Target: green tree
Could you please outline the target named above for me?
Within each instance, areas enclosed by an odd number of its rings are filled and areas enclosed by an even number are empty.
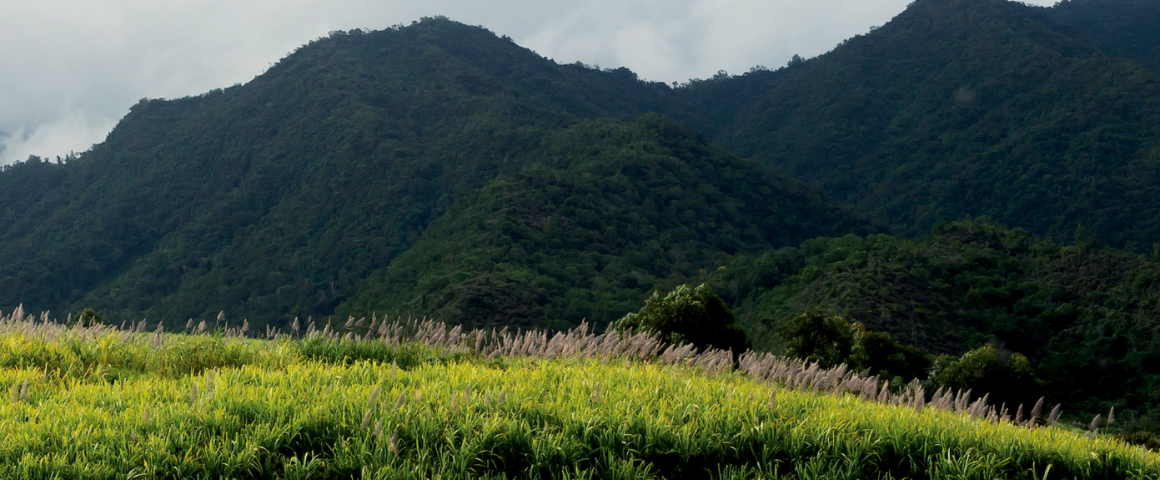
[[[798,316],[782,328],[780,332],[788,355],[817,362],[826,367],[844,364],[856,370],[870,369],[870,373],[888,379],[900,376],[903,381],[915,378],[924,378],[931,363],[930,355],[911,345],[902,345],[886,332],[867,331],[861,322],[850,323],[840,316],[828,315],[815,307]]]
[[[729,349],[738,355],[749,347],[744,330],[737,325],[734,314],[721,298],[706,284],[693,288],[682,284],[662,297],[656,290],[639,312],[626,315],[615,324],[618,331],[626,330],[655,332],[673,343],[692,343],[699,349],[712,348]]]
[[[932,370],[931,381],[933,387],[945,387],[961,390],[971,389],[976,397],[989,394],[989,403],[996,405],[1006,404],[1014,412],[1017,405],[1023,404],[1025,408],[1030,408],[1043,393],[1040,380],[1034,375],[1034,370],[1026,357],[1019,353],[1010,353],[988,344],[967,352],[958,358],[945,355],[937,360]]]
[[[786,353],[791,356],[817,362],[827,368],[848,362],[854,347],[858,328],[847,322],[843,317],[827,315],[819,309],[813,308],[798,316],[782,328],[780,332],[786,346]]]
[[[866,331],[860,323],[855,323],[855,341],[848,364],[855,369],[870,369],[870,373],[888,379],[899,377],[903,382],[915,378],[926,378],[928,370],[932,363],[932,357],[913,345],[904,345],[895,340],[891,335],[885,332]]]

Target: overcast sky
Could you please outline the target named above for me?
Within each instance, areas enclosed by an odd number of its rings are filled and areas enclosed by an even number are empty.
[[[7,1],[0,16],[0,152],[0,165],[35,155],[51,157],[84,150],[101,141],[137,99],[194,95],[211,89],[247,82],[298,46],[334,30],[360,28],[375,30],[427,16],[441,15],[512,37],[516,42],[560,63],[582,62],[612,68],[626,66],[649,80],[668,82],[710,77],[720,69],[741,74],[756,65],[781,66],[794,54],[810,57],[826,52],[842,40],[883,24],[902,11],[911,0],[517,0],[502,2],[487,0],[178,0],[145,1],[79,0]],[[1056,0],[1035,0],[1024,3],[1051,5]]]

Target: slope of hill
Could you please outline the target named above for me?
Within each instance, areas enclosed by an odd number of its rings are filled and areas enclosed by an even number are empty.
[[[465,332],[439,324],[376,324],[366,338],[343,339],[340,332],[308,332],[302,338],[248,339],[233,333],[185,335],[138,333],[99,326],[72,329],[36,318],[0,318],[0,386],[13,393],[0,407],[4,441],[0,446],[0,477],[21,479],[218,478],[253,479],[410,478],[855,479],[1031,478],[1150,479],[1160,475],[1158,455],[1116,440],[1104,430],[1083,435],[1050,417],[1002,419],[992,406],[949,392],[928,403],[915,387],[893,392],[854,372],[820,369],[766,355],[743,357],[741,370],[719,353],[669,349],[644,335],[593,334],[581,328],[552,338],[540,333]]]
[[[429,19],[409,27],[370,33],[350,32],[308,44],[248,84],[191,98],[141,101],[102,144],[63,166],[31,161],[0,175],[0,190],[20,194],[0,220],[15,227],[0,233],[0,306],[10,309],[23,302],[29,310],[99,308],[116,321],[146,317],[156,319],[207,318],[225,310],[229,319],[247,318],[255,325],[330,314],[361,292],[366,280],[421,238],[424,229],[456,201],[502,174],[514,175],[550,156],[589,145],[550,146],[544,142],[585,117],[625,118],[674,105],[668,86],[641,82],[628,70],[602,71],[550,62],[487,31],[440,19]],[[839,219],[833,225],[852,226],[848,213],[821,214],[821,209],[839,207],[803,190],[795,181],[777,177],[777,183],[757,190],[772,197],[746,201],[787,206],[786,215]],[[763,230],[752,238],[726,233],[729,243],[712,252],[688,252],[689,257],[713,257],[723,251],[795,243],[810,236],[844,232],[815,221],[789,221],[783,234]],[[638,288],[616,293],[622,302],[605,310],[618,313]],[[780,200],[785,195],[810,203],[800,211]],[[702,178],[714,188],[730,190],[725,178]],[[666,203],[664,215],[694,211],[701,206],[690,204],[678,211]],[[596,217],[587,226],[604,234],[605,219]],[[762,222],[746,216],[736,228],[745,229]],[[563,301],[559,288],[539,303]],[[663,218],[670,231],[680,218]],[[668,278],[681,272],[649,273]],[[383,305],[377,299],[359,305]]]
[[[1160,76],[1148,69],[1143,40],[1118,43],[1109,25],[1142,25],[1151,7],[1126,0],[1107,3],[1107,15],[1085,17],[1079,1],[1047,10],[999,0],[919,0],[890,23],[823,56],[776,71],[717,78],[676,89],[640,81],[626,69],[603,71],[554,63],[482,29],[438,18],[378,32],[350,32],[311,42],[248,84],[185,99],[139,102],[105,142],[62,166],[33,160],[0,172],[0,308],[71,310],[96,306],[115,320],[208,318],[223,310],[231,320],[284,324],[293,318],[399,309],[419,315],[433,313],[482,324],[495,323],[505,309],[522,323],[614,318],[650,289],[696,278],[722,265],[724,257],[797,243],[812,236],[868,231],[859,215],[786,177],[731,156],[661,119],[632,123],[579,123],[594,118],[628,119],[659,111],[741,155],[799,176],[916,236],[941,221],[982,214],[1053,239],[1070,239],[1081,225],[1107,245],[1148,253],[1160,234]],[[937,314],[913,329],[946,332],[943,346],[970,340],[972,330]],[[669,131],[693,143],[673,146]],[[620,168],[643,164],[636,177]]]
[[[693,115],[683,118],[721,144],[746,157],[751,155],[804,180],[818,182],[838,199],[848,200],[906,230],[909,235],[922,235],[939,221],[954,220],[965,214],[984,215],[1058,240],[1069,239],[1081,225],[1106,244],[1134,251],[1149,251],[1160,236],[1160,189],[1160,75],[1134,61],[1116,56],[1144,49],[1148,39],[1101,53],[1100,47],[1112,39],[1095,31],[1110,27],[1132,2],[1084,2],[1107,10],[1104,15],[1086,18],[1097,42],[1066,20],[1079,15],[999,0],[919,0],[890,22],[868,34],[850,39],[828,54],[779,70],[695,82],[677,93],[695,106]]]
[[[1156,28],[1160,20],[1160,3],[1148,0],[1063,0],[1053,8],[1053,12],[1090,38],[1104,53],[1132,59],[1155,71],[1160,71],[1160,29]]]
[[[706,273],[725,264],[727,256],[792,245],[823,232],[866,231],[867,223],[849,210],[802,186],[799,182],[705,144],[699,135],[658,116],[646,116],[630,124],[596,120],[544,137],[542,147],[533,149],[527,170],[497,178],[484,187],[459,199],[413,246],[363,286],[356,301],[342,307],[339,312],[357,316],[372,311],[428,315],[467,325],[570,326],[586,318],[600,326],[639,308],[641,302],[654,288],[706,277]]]
[[[1023,353],[1030,359],[1050,401],[1065,403],[1072,412],[1101,412],[1113,404],[1122,415],[1140,417],[1141,424],[1160,425],[1160,401],[1154,393],[1160,378],[1160,347],[1154,336],[1160,314],[1160,252],[1148,257],[1099,247],[1090,237],[1078,237],[1076,245],[1060,246],[1021,230],[999,226],[981,219],[939,225],[929,237],[919,242],[881,235],[810,240],[798,248],[788,248],[760,256],[737,257],[713,280],[722,293],[743,292],[732,300],[738,304],[739,319],[755,332],[775,330],[778,325],[813,307],[847,318],[934,353],[959,354],[988,342],[1008,351]],[[777,350],[776,336],[757,336],[758,347]]]

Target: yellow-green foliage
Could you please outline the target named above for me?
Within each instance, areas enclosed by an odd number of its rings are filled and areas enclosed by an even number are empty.
[[[78,332],[9,329],[0,335],[0,428],[0,478],[707,478],[1160,478],[1157,456],[1101,437],[1093,439],[1055,428],[1028,429],[973,420],[944,410],[894,407],[843,396],[807,393],[759,382],[736,372],[706,376],[690,367],[600,357],[543,359],[456,354],[418,343],[391,345],[376,341],[288,340],[263,341],[213,336],[129,334],[106,330]]]

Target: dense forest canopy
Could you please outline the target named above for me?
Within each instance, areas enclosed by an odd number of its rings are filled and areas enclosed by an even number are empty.
[[[694,80],[676,87],[641,80],[626,68],[604,70],[552,62],[491,32],[437,17],[385,30],[338,32],[300,48],[251,82],[189,98],[141,100],[99,146],[61,161],[33,158],[0,170],[0,309],[75,313],[90,307],[115,323],[133,319],[182,324],[190,318],[284,326],[293,320],[388,315],[431,316],[465,325],[565,328],[585,320],[603,326],[639,309],[653,292],[707,282],[730,304],[755,347],[780,352],[784,324],[812,311],[858,323],[883,344],[954,357],[983,346],[1024,355],[1051,396],[1093,409],[1113,402],[1145,416],[1157,406],[1157,257],[1160,229],[1160,13],[1154,1],[1072,0],[1046,9],[1003,0],[918,0],[892,21],[815,59],[796,59],[784,68]]]

